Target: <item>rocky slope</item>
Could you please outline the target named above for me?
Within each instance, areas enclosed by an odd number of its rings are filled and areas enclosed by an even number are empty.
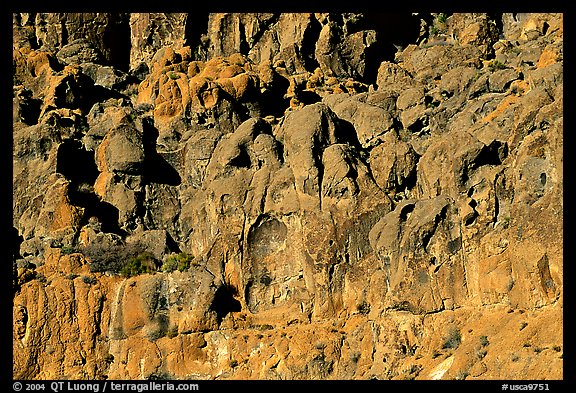
[[[245,14],[13,14],[13,141],[14,308],[13,373],[19,379],[562,379],[563,239],[563,23],[561,14]]]

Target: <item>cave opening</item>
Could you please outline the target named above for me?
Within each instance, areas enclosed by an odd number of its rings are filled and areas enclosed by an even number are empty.
[[[224,284],[219,287],[216,291],[214,298],[210,307],[216,314],[219,325],[226,315],[232,312],[237,312],[241,311],[241,306],[240,302],[233,297],[237,294],[237,289],[230,285]]]
[[[207,49],[204,44],[208,30],[208,25],[210,18],[210,14],[203,12],[196,12],[187,14],[185,25],[184,32],[184,45],[190,47],[192,51],[194,60],[198,60],[207,61]]]
[[[56,168],[56,172],[63,175],[75,185],[86,183],[90,185],[94,183],[99,174],[94,158],[93,153],[84,149],[80,141],[71,139],[64,141],[59,147],[57,153]]]
[[[110,23],[104,34],[103,39],[104,46],[108,49],[108,61],[111,66],[125,72],[129,71],[130,64],[131,40],[131,31],[129,23],[129,14],[112,14]]]

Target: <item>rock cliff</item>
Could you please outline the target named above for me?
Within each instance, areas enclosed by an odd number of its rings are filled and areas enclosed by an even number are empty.
[[[563,376],[563,23],[562,14],[251,14],[37,14],[13,14],[13,218],[15,253],[13,263],[13,372],[16,379],[558,379]]]

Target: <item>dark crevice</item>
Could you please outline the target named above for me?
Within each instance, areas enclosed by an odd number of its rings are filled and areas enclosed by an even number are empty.
[[[541,173],[540,176],[540,181],[542,186],[545,186],[547,182],[547,177],[546,173]]]
[[[84,208],[84,213],[80,224],[80,228],[88,223],[91,217],[96,217],[101,224],[101,231],[107,233],[113,233],[123,237],[128,234],[120,228],[118,223],[119,219],[119,210],[110,203],[100,200],[97,195],[93,193],[75,192],[69,192],[69,196],[70,202],[74,205],[79,206]]]
[[[218,323],[219,325],[226,315],[227,315],[231,312],[237,312],[241,311],[241,303],[233,297],[237,294],[237,290],[233,286],[227,285],[221,285],[216,291],[214,298],[210,307],[210,309],[216,313]]]
[[[192,13],[188,13],[185,24],[184,35],[184,45],[191,48],[195,60],[206,60],[206,52],[207,48],[204,47],[203,40],[206,36],[208,29],[209,13],[201,12],[196,12]]]
[[[412,125],[408,126],[408,130],[413,133],[417,134],[421,133],[428,124],[428,119],[426,118],[418,118]]]
[[[99,173],[94,158],[94,152],[85,151],[80,141],[74,140],[66,140],[58,147],[56,165],[56,172],[61,174],[71,181],[72,185],[76,186],[83,183],[93,185]]]
[[[264,116],[268,115],[272,115],[276,117],[281,117],[284,115],[284,111],[289,105],[289,99],[283,98],[290,84],[289,80],[274,72],[271,87],[260,94],[259,103],[261,111]]]
[[[13,260],[14,261],[19,258],[21,258],[20,251],[20,246],[24,239],[23,238],[18,232],[18,231],[15,227],[11,227],[9,235],[9,240],[7,243],[10,249]]]
[[[476,220],[476,219],[479,215],[476,210],[473,210],[473,212],[465,218],[465,223],[464,221],[465,226],[469,226],[473,224]]]
[[[252,164],[251,161],[250,157],[247,151],[245,146],[241,145],[240,147],[239,145],[239,154],[231,160],[230,159],[229,165],[232,166],[240,168],[250,168]]]
[[[405,222],[409,216],[409,215],[414,209],[416,204],[410,203],[402,207],[399,217],[401,222]]]
[[[250,47],[247,41],[246,36],[246,30],[245,32],[246,27],[245,25],[241,25],[239,29],[240,37],[240,46],[239,50],[241,54],[247,56],[251,48]]]
[[[298,101],[302,103],[304,105],[310,105],[321,101],[323,99],[315,92],[306,90],[302,90],[297,93],[297,97]]]
[[[417,165],[414,165],[414,167],[410,173],[404,179],[399,186],[403,188],[404,188],[405,192],[407,190],[411,190],[416,186],[417,180],[417,173],[418,175],[417,169]]]
[[[128,72],[130,64],[131,38],[131,29],[129,23],[129,14],[112,14],[110,22],[102,38],[105,47],[109,49],[109,58],[108,60],[111,66],[125,72]]]
[[[312,72],[319,67],[315,54],[316,44],[320,35],[322,27],[320,23],[315,17],[311,17],[309,26],[304,32],[301,49],[305,67],[307,70]]]
[[[61,20],[60,22],[61,28],[61,45],[62,47],[68,44],[68,30],[66,26],[65,20]]]
[[[143,176],[144,184],[148,184],[153,183],[177,186],[181,184],[181,177],[177,170],[172,167],[156,150],[156,141],[159,135],[158,130],[155,128],[151,119],[143,119],[142,123],[143,127],[143,143],[144,153]]]
[[[356,30],[375,30],[377,42],[366,50],[366,59],[365,80],[369,82],[375,82],[378,68],[382,61],[394,61],[397,47],[405,48],[408,44],[416,42],[420,33],[420,21],[418,17],[409,13],[367,13],[364,16],[353,29]]]
[[[352,123],[346,120],[339,118],[335,118],[336,127],[335,136],[338,143],[346,143],[360,151],[363,149],[358,138],[357,133]]]
[[[21,93],[19,93],[17,98],[18,102],[18,115],[22,122],[28,125],[32,125],[37,124],[41,111],[42,100],[33,98],[32,95],[32,91],[27,89],[23,89]]]
[[[178,244],[177,243],[170,234],[169,232],[166,232],[166,243],[167,247],[170,252],[179,253],[181,253],[181,250]]]
[[[484,146],[476,158],[473,163],[473,169],[486,165],[501,165],[503,159],[507,158],[508,150],[507,143],[494,140],[490,145]]]
[[[488,13],[488,18],[494,22],[496,27],[497,32],[502,32],[504,31],[503,20],[503,14],[501,13]]]

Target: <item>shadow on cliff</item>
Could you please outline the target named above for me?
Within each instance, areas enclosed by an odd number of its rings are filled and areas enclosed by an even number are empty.
[[[181,184],[181,178],[177,170],[167,162],[161,154],[157,152],[156,143],[159,135],[158,131],[151,122],[143,121],[143,136],[144,154],[143,179],[145,184],[153,183],[164,184],[172,186],[177,186]]]

